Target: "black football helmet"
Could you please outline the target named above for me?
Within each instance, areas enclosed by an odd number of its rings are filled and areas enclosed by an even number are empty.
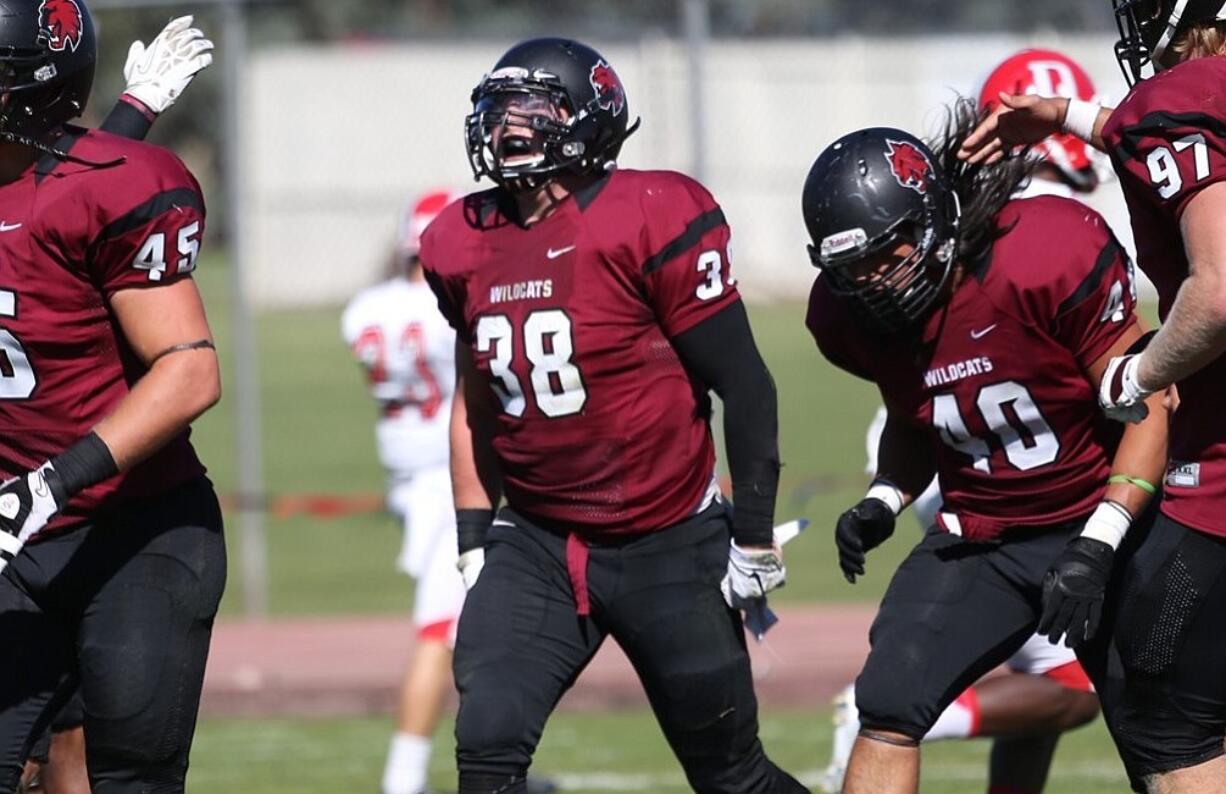
[[[638,121],[628,126],[629,111],[623,84],[609,63],[596,51],[580,42],[559,38],[539,38],[521,42],[506,52],[472,92],[473,113],[465,119],[466,144],[475,179],[486,175],[505,188],[517,192],[534,189],[567,171],[578,173],[596,172],[612,167],[626,138],[638,128]]]
[[[1115,55],[1130,86],[1143,79],[1142,68],[1151,64],[1156,72],[1161,69],[1160,60],[1172,42],[1190,26],[1209,22],[1226,21],[1226,3],[1222,0],[1112,0],[1120,39],[1115,46]]]
[[[37,138],[55,127],[80,115],[84,110],[92,85],[96,61],[96,41],[93,22],[83,0],[0,0],[0,92],[4,97],[0,110],[0,136],[9,140]]]
[[[821,270],[835,295],[852,300],[862,316],[875,331],[892,334],[908,330],[926,318],[936,306],[953,271],[959,241],[960,203],[929,147],[913,136],[898,129],[872,128],[851,133],[835,142],[818,157],[809,173],[803,190],[802,211],[812,243],[809,248],[811,262]],[[885,271],[868,274],[852,272],[854,265],[905,242],[915,245],[914,253]]]

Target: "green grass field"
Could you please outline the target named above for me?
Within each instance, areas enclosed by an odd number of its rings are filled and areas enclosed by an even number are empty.
[[[333,792],[376,792],[392,723],[385,718],[313,721],[262,720],[258,721],[211,720],[203,723],[197,735],[188,789],[196,794],[323,794]],[[533,768],[558,779],[567,794],[595,794],[612,791],[681,794],[687,791],[679,768],[648,713],[634,711],[584,715],[559,713],[550,721]],[[1100,721],[1062,739],[1047,790],[1048,794],[1105,794],[1129,790]],[[829,757],[830,725],[826,715],[796,712],[771,712],[762,716],[761,738],[773,759],[811,787]],[[922,791],[931,794],[983,794],[989,744],[985,741],[935,743],[924,748]],[[439,730],[431,772],[432,784],[440,791],[455,791],[449,725]]]
[[[878,403],[874,389],[834,370],[818,356],[803,327],[803,306],[786,304],[752,309],[757,338],[778,383],[784,468],[778,518],[806,516],[814,522],[808,533],[788,548],[789,582],[778,598],[797,602],[876,601],[891,572],[911,544],[905,531],[869,558],[869,574],[852,588],[839,577],[829,536],[835,516],[863,494],[864,430]],[[272,496],[304,492],[352,494],[379,492],[384,481],[375,457],[372,431],[375,414],[358,370],[338,337],[338,309],[264,315],[259,322],[266,484]],[[202,794],[304,794],[377,790],[391,719],[203,721],[194,752],[190,790]],[[400,532],[389,516],[369,512],[334,518],[268,517],[270,608],[274,615],[407,612],[411,584],[392,569]],[[569,792],[625,791],[685,792],[679,771],[649,713],[631,712],[594,715],[558,714],[551,723],[538,757],[538,768],[560,777]],[[1066,738],[1048,789],[1053,794],[1080,794],[1125,790],[1114,754],[1101,722]],[[826,713],[764,713],[763,738],[775,759],[810,782],[828,757],[830,728]],[[954,794],[984,791],[986,742],[936,744],[925,752],[924,791]],[[229,402],[225,402],[197,424],[193,439],[221,491],[234,490],[234,435]],[[224,357],[228,348],[225,274],[215,261],[204,264],[199,274]],[[434,762],[434,780],[441,790],[454,790],[448,729],[442,729]],[[236,617],[241,605],[237,538],[231,536],[231,581],[222,609]]]

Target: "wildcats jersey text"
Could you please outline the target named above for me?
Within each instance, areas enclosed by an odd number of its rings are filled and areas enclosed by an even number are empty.
[[[1190,271],[1179,224],[1185,208],[1202,189],[1226,179],[1226,100],[1220,88],[1226,80],[1226,58],[1208,57],[1190,60],[1138,83],[1110,117],[1102,136],[1120,180],[1130,213],[1137,250],[1138,264],[1154,283],[1159,295],[1159,314],[1164,320]],[[1170,462],[1160,509],[1177,522],[1213,534],[1226,537],[1226,412],[1222,408],[1226,385],[1226,357],[1221,357],[1177,384],[1181,403],[1172,418],[1169,452]]]
[[[552,215],[527,229],[514,224],[498,190],[475,194],[448,207],[424,234],[421,257],[443,313],[470,348],[499,418],[494,441],[509,505],[530,514],[565,523],[584,536],[645,532],[671,525],[695,513],[711,495],[715,455],[709,428],[709,401],[704,386],[690,377],[669,340],[739,300],[728,257],[729,229],[721,210],[704,188],[682,174],[619,170],[566,200]]]
[[[991,540],[1012,527],[1053,525],[1088,515],[1103,495],[1120,429],[1102,417],[1087,372],[1136,321],[1128,258],[1100,216],[1077,202],[1051,196],[1011,201],[997,220],[1003,232],[988,260],[963,278],[946,304],[933,314],[914,343],[877,338],[859,331],[854,314],[818,277],[811,294],[807,323],[821,351],[835,365],[877,384],[891,415],[923,426],[932,437],[944,504],[938,519],[944,528],[974,540]]]

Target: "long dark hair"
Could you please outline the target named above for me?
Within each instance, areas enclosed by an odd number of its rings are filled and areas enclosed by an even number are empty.
[[[980,112],[972,100],[960,97],[948,108],[943,133],[929,145],[962,205],[958,259],[973,270],[990,252],[995,241],[1009,231],[997,224],[997,217],[1005,205],[1030,178],[1036,163],[1024,153],[1008,157],[992,165],[971,165],[959,159],[957,154],[963,142],[986,116],[986,112]]]

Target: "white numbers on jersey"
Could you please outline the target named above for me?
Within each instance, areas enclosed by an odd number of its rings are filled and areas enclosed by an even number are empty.
[[[1160,198],[1169,199],[1178,194],[1184,186],[1184,180],[1175,154],[1183,153],[1191,148],[1193,152],[1195,183],[1208,179],[1211,173],[1207,142],[1203,134],[1196,133],[1177,140],[1173,143],[1174,153],[1169,147],[1162,146],[1151,151],[1147,159],[1147,164],[1152,182],[1157,186]]]
[[[982,387],[976,399],[977,408],[984,422],[997,439],[1009,463],[1018,470],[1027,471],[1052,463],[1058,457],[1060,446],[1055,434],[1042,415],[1029,391],[1017,381],[1006,381]],[[936,395],[933,404],[933,422],[942,440],[949,446],[971,457],[974,469],[991,474],[990,458],[992,451],[987,441],[971,434],[962,417],[956,397],[952,394]]]
[[[133,262],[133,267],[143,270],[148,270],[150,281],[160,281],[168,270],[168,264],[166,260],[166,235],[162,232],[151,234],[140,248]],[[195,269],[200,249],[200,221],[195,221],[179,229],[177,236],[177,249],[180,256],[175,263],[176,272],[189,273]]]
[[[696,297],[702,301],[708,301],[717,298],[725,292],[725,283],[723,279],[723,265],[725,258],[730,259],[730,257],[721,257],[721,253],[717,250],[712,249],[704,252],[697,258],[697,271],[705,275],[705,279],[696,289]],[[727,283],[728,287],[735,284],[735,280],[729,276]]]
[[[0,328],[0,399],[17,400],[29,398],[37,385],[37,378],[32,368],[25,350],[20,341],[6,329]],[[10,291],[0,290],[0,317],[16,318],[16,294]]]
[[[529,378],[537,406],[546,417],[555,418],[579,413],[586,403],[587,395],[580,371],[571,361],[574,354],[572,321],[560,308],[530,312],[523,325],[524,353],[532,367]],[[504,413],[516,417],[522,417],[527,406],[521,381],[512,368],[514,356],[513,327],[506,315],[485,315],[478,320],[476,330],[478,353],[491,354],[489,365],[493,379],[492,386],[502,405]]]

